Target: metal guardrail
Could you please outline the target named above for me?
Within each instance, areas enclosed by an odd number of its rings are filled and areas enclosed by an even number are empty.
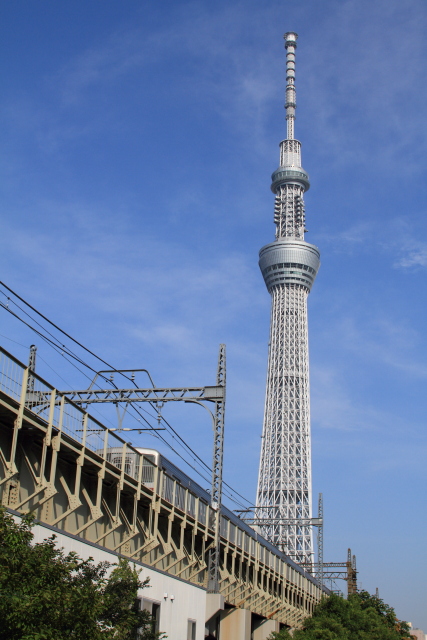
[[[52,426],[92,451],[121,470],[124,459],[125,473],[138,480],[140,464],[143,468],[141,476],[141,483],[153,487],[155,465],[146,457],[90,415],[0,346],[0,390],[18,402],[23,402],[26,409],[32,412],[40,419],[47,423],[51,420]]]
[[[92,451],[120,470],[124,463],[124,473],[138,481],[141,464],[141,483],[149,488],[154,489],[156,465],[149,459],[119,437],[68,398],[66,394],[60,392],[0,346],[0,390],[18,402],[24,402],[25,408],[47,423],[51,420],[52,426]],[[163,485],[159,490],[165,500],[194,517],[196,496],[163,471]],[[205,519],[209,506],[200,501],[199,514]],[[27,381],[24,395],[23,388],[25,373],[27,373]]]
[[[52,419],[52,426],[92,451],[120,470],[124,463],[124,473],[138,481],[140,468],[142,463],[141,480],[142,484],[154,490],[155,474],[155,464],[69,399],[65,394],[61,393],[0,346],[0,390],[18,402],[24,402],[25,408],[47,423]],[[163,471],[163,485],[160,492],[164,499],[194,517],[196,497]],[[202,502],[199,506],[199,517],[206,519],[206,511],[210,508]],[[23,387],[24,375],[27,370],[28,375],[25,393],[23,396]]]
[[[22,381],[23,371],[26,367],[0,347],[0,389],[19,402],[21,395]]]

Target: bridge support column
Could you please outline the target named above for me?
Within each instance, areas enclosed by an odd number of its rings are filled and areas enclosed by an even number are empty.
[[[254,628],[253,633],[253,637],[252,635],[253,640],[266,640],[272,632],[279,632],[280,628],[279,622],[273,620],[265,619],[260,621]]]
[[[243,609],[228,609],[221,612],[220,631],[220,640],[251,640],[251,625],[252,615],[250,611]]]
[[[208,621],[216,614],[224,609],[224,596],[217,594],[214,593],[210,594],[206,594],[206,621]]]

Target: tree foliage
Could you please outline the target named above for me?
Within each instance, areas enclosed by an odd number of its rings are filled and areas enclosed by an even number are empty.
[[[24,516],[19,523],[1,507],[0,512],[0,640],[132,640],[136,638],[143,640],[154,640],[164,635],[153,632],[153,621],[148,611],[140,611],[136,601],[138,589],[148,586],[148,579],[141,581],[139,573],[123,559],[110,571],[111,564],[104,562],[95,564],[92,558],[83,561],[75,552],[67,553],[56,547],[54,535],[42,542],[33,544],[32,524],[34,519],[31,515]]]
[[[322,600],[316,607],[312,617],[306,619],[302,629],[294,631],[292,636],[286,628],[270,635],[269,640],[400,640],[411,637],[407,623],[397,620],[394,610],[383,602],[380,598],[370,595],[367,591],[362,592],[352,595],[346,600],[334,594]]]

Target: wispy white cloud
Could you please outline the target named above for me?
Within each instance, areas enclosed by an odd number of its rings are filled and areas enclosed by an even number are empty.
[[[405,246],[401,250],[402,255],[395,261],[394,266],[406,269],[416,267],[427,267],[427,243],[413,240],[412,242],[408,241]]]
[[[359,457],[359,472],[363,476],[368,472],[378,476],[394,471],[403,470],[419,465],[419,473],[423,474],[427,451],[423,425],[415,420],[389,410],[381,403],[370,402],[365,399],[361,401],[350,382],[343,374],[340,366],[314,367],[312,373],[312,397],[313,453],[317,464],[326,460],[335,460],[343,455],[343,450],[352,464]]]
[[[275,17],[283,11],[279,2],[256,8],[257,21],[243,3],[214,8],[198,3],[184,3],[175,9],[173,19],[148,31],[143,22],[138,26],[123,23],[114,31],[64,64],[55,74],[45,80],[45,88],[49,94],[44,103],[33,97],[31,108],[12,110],[15,119],[20,116],[37,129],[40,142],[45,148],[56,150],[63,142],[83,138],[93,129],[112,127],[109,99],[102,101],[102,118],[99,109],[88,109],[95,91],[98,101],[103,92],[115,90],[126,77],[138,79],[132,86],[151,86],[149,77],[172,62],[182,60],[178,75],[175,69],[165,76],[168,89],[164,96],[189,94],[207,115],[213,110],[220,114],[232,133],[256,153],[271,153],[267,129],[269,118],[283,98],[285,80],[284,61],[277,56]],[[382,170],[399,159],[399,171],[419,171],[417,159],[427,145],[422,108],[426,98],[425,49],[426,12],[422,10],[424,0],[408,0],[403,12],[401,3],[387,0],[347,0],[341,3],[330,3],[316,24],[304,24],[304,45],[298,58],[298,73],[305,79],[297,84],[305,119],[300,125],[310,136],[312,150],[328,158],[329,167],[358,162],[369,163]],[[409,64],[407,52],[409,41],[411,51]]]
[[[371,248],[375,241],[376,223],[373,221],[359,221],[346,228],[337,231],[331,230],[317,234],[317,242],[323,246],[328,245],[328,251],[332,250],[335,252],[348,252],[352,250],[360,250],[364,248]]]
[[[346,387],[341,372],[330,367],[313,367],[311,372],[312,384],[311,394],[313,422],[316,428],[344,431],[363,431],[367,429],[377,429],[389,424],[390,416],[375,407],[358,403]]]
[[[422,378],[427,377],[427,366],[424,361],[419,359],[419,349],[422,343],[422,337],[416,329],[405,321],[396,316],[390,317],[379,311],[372,310],[367,315],[365,308],[357,312],[355,308],[352,316],[345,314],[341,315],[335,328],[335,335],[339,338],[341,346],[358,358],[366,361],[391,367],[415,378]]]
[[[16,261],[24,256],[40,274],[40,295],[62,287],[70,288],[84,304],[119,320],[128,335],[147,344],[162,343],[184,350],[190,345],[203,345],[203,335],[220,326],[234,325],[237,317],[263,302],[256,265],[252,265],[245,255],[237,253],[219,255],[215,260],[170,241],[159,241],[143,229],[132,232],[132,224],[122,215],[120,229],[113,224],[114,216],[107,213],[87,215],[86,207],[61,205],[56,209],[56,222],[40,231],[16,229],[12,222],[3,227],[4,239]],[[37,252],[30,250],[37,245]],[[74,233],[67,233],[71,227]]]
[[[418,170],[417,161],[418,153],[425,148],[427,141],[422,105],[426,98],[425,40],[423,36],[427,22],[425,6],[421,0],[411,0],[403,6],[401,2],[384,0],[373,2],[366,0],[347,0],[336,4],[333,9],[324,15],[321,28],[316,25],[312,27],[308,45],[307,59],[309,91],[304,93],[304,105],[310,101],[311,111],[317,115],[313,120],[313,128],[320,147],[328,158],[328,167],[358,162],[371,164],[374,171],[396,166],[397,161],[402,172]]]
[[[253,43],[245,37],[250,29],[252,39],[260,36],[261,23],[268,26],[274,7],[258,8],[260,22],[255,29],[247,10],[242,4],[213,9],[190,1],[175,8],[173,19],[148,30],[143,21],[139,25],[123,23],[92,46],[74,56],[53,74],[44,78],[43,91],[36,95],[27,94],[27,103],[9,105],[6,117],[17,126],[23,126],[34,130],[40,145],[46,151],[57,151],[62,145],[85,137],[91,132],[117,125],[117,119],[113,118],[111,101],[104,98],[127,78],[138,77],[132,84],[135,93],[145,89],[149,94],[152,80],[159,69],[168,79],[164,85],[167,89],[162,99],[183,94],[192,97],[207,114],[212,111],[217,112],[231,126],[233,131],[265,148],[265,118],[281,88],[273,69],[271,50],[265,48],[254,57]],[[182,59],[179,70],[167,71],[169,65]],[[93,95],[102,105],[101,109],[92,109]]]
[[[369,253],[373,256],[378,253],[387,257],[390,266],[400,269],[422,268],[427,267],[427,243],[420,239],[423,229],[416,231],[415,227],[407,220],[397,217],[389,219],[386,228],[380,219],[357,222],[348,227],[337,231],[331,230],[317,234],[317,242],[323,246],[327,246],[329,252],[350,254],[361,253]]]
[[[427,456],[427,446],[420,427],[417,432],[412,425],[406,425],[408,436],[405,442],[401,437],[391,439],[384,437],[383,441],[375,443],[370,450],[370,458],[371,468],[378,474],[382,474],[399,469],[404,470],[410,468],[413,470],[415,476],[424,476],[424,470],[426,466]],[[392,419],[388,425],[394,428],[395,420]]]

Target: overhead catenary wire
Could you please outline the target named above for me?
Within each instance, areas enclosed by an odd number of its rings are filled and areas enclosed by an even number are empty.
[[[70,356],[75,358],[94,372],[97,371],[73,354],[63,345],[58,346],[50,339],[43,335],[41,331],[37,329],[21,318],[4,304],[0,302],[0,306],[10,313],[14,317],[20,321],[33,331],[70,364],[73,366],[89,380],[92,379],[86,374],[70,360],[64,355],[63,350],[66,349]],[[190,463],[164,438],[159,434],[151,424],[140,412],[136,407],[131,407],[140,417],[155,433],[151,434],[161,439],[163,443],[191,468],[202,478],[207,482],[211,480],[203,475],[195,466]],[[162,416],[162,419],[172,430],[176,435],[176,432]],[[207,468],[209,471],[209,468],[199,456],[195,454]],[[112,381],[104,376],[101,376],[108,382],[114,384]],[[226,495],[229,499],[234,501],[232,496]],[[60,375],[59,377],[65,382],[65,381]],[[185,441],[180,438],[185,445]],[[235,503],[241,505],[238,501]]]
[[[34,327],[9,308],[8,304],[0,302],[0,306],[38,335],[52,348],[89,380],[92,379],[65,356],[65,352],[68,357],[75,360],[94,373],[98,373],[103,379],[117,388],[113,381],[101,374],[64,344],[45,327],[33,317],[14,300],[0,290],[1,293],[23,313],[35,323],[40,329]],[[135,384],[133,380],[70,335],[4,283],[0,280],[0,285],[51,326],[93,357],[108,367],[113,372],[118,373]],[[136,407],[130,407],[153,431],[153,435],[158,438],[202,478],[206,481],[211,482],[194,465],[190,463],[163,437],[155,429]],[[161,419],[170,430],[173,438],[177,438],[181,446],[189,452],[195,463],[204,467],[207,471],[211,472],[209,465],[194,451],[165,418],[161,415]],[[223,482],[225,496],[239,506],[245,506],[233,496],[238,496],[247,503],[251,505],[251,502],[225,482]],[[155,418],[148,411],[143,409],[150,417]],[[41,329],[48,334],[50,338],[43,334]],[[151,407],[155,410],[154,404],[149,403]]]
[[[189,450],[193,457],[197,459],[207,470],[211,471],[210,467],[205,462],[185,441],[166,419],[162,415],[161,419],[164,422],[183,445],[183,446]],[[74,357],[82,364],[87,367],[95,373],[97,373],[97,371],[91,367],[64,345],[60,343],[56,337],[52,333],[45,329],[50,336],[58,343],[58,347],[62,349],[66,349],[70,357]],[[131,382],[136,386],[136,382],[122,372],[121,372],[89,350],[73,338],[71,338],[76,344],[85,349],[114,371],[118,373]],[[40,328],[42,325],[16,303],[12,300],[9,300],[14,304],[28,317],[32,319]],[[117,387],[113,381],[105,376],[106,375],[99,374],[103,379],[117,388]],[[50,323],[56,328],[57,328],[68,337],[71,337],[66,333],[64,332],[53,323]],[[77,369],[90,380],[90,378],[79,369]],[[37,313],[39,313],[35,308],[28,305]],[[149,402],[150,406],[154,409],[153,403]],[[21,297],[20,299],[26,304],[27,304]],[[11,310],[6,307],[6,309],[12,313]],[[149,424],[142,415],[141,417]],[[42,314],[38,314],[42,317],[45,318]],[[139,415],[141,414],[137,411]]]
[[[2,337],[14,343],[27,349],[29,349],[29,346],[27,345],[23,345],[22,343],[18,342],[7,336],[3,334],[0,334],[0,337]]]
[[[49,334],[51,338],[46,337],[42,332],[31,325],[14,312],[6,305],[0,302],[0,306],[33,331],[66,360],[69,364],[73,366],[89,380],[92,379],[64,355],[64,351],[72,358],[76,359],[79,363],[88,368],[94,373],[96,370],[75,354],[65,345],[59,342],[57,338],[50,332],[48,331],[29,314],[8,297],[8,301],[16,305],[26,316],[35,321],[38,326]],[[186,464],[196,472],[200,477],[209,483],[210,479],[205,477],[195,466],[187,461],[166,439],[159,435],[153,426],[140,412],[136,407],[131,407],[153,431],[153,435],[157,437]],[[192,449],[163,416],[160,419],[167,425],[174,435],[172,435],[173,438],[177,437],[183,447],[187,448],[191,453],[195,462],[202,465],[210,472],[210,468],[196,452]],[[232,488],[231,486],[224,482],[224,495],[233,502],[240,506],[244,506],[241,502],[236,499],[227,489],[240,496],[244,501],[250,503],[247,499]],[[117,388],[117,386],[110,379],[105,376],[101,376],[105,380]],[[154,418],[148,411],[144,410],[150,417]],[[125,375],[115,368],[114,370],[122,375]],[[104,364],[111,365],[100,359]],[[127,375],[123,377],[131,380]],[[154,410],[154,406],[151,402],[150,404]]]
[[[57,348],[49,341],[38,331],[36,330],[27,323],[25,323],[27,327],[31,329],[36,332],[39,337],[43,339],[51,348],[60,355],[72,366],[77,370],[85,377],[89,380],[92,380],[89,376],[70,360]],[[43,361],[48,368],[52,370],[55,375],[69,386],[69,382],[64,379],[39,353],[38,358]],[[24,345],[8,337],[1,333],[0,336],[25,348],[29,349],[29,345]],[[94,406],[92,410],[102,417],[102,419],[109,422],[109,424],[113,425],[113,423],[96,409]],[[18,316],[12,312],[0,302],[0,307],[4,308],[8,311],[11,312],[14,317],[21,321],[22,319]],[[153,427],[150,425],[151,429]]]
[[[59,354],[70,364],[76,368],[80,373],[90,381],[92,380],[89,376],[66,357],[63,352],[65,350],[69,356],[76,359],[82,364],[91,370],[92,372],[97,373],[95,369],[86,363],[73,353],[64,345],[60,344],[56,344],[51,339],[46,337],[39,329],[37,329],[24,320],[7,306],[0,302],[0,306],[33,331]],[[177,433],[169,423],[162,416],[162,420],[169,426],[172,431],[191,451],[200,462],[209,470],[208,466],[185,442]],[[140,411],[133,407],[133,409],[142,419],[147,424],[154,430],[154,428],[145,417],[141,415]],[[105,376],[101,376],[103,379],[117,388],[113,381]],[[179,454],[162,438],[161,438],[174,452],[186,462],[184,458]],[[58,342],[56,338],[54,339]]]

